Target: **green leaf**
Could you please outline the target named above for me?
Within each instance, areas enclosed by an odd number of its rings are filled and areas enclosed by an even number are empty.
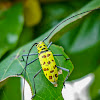
[[[99,24],[100,20],[100,16],[99,12],[94,12],[96,13],[92,13],[89,17],[85,19],[81,26],[81,28],[80,28],[76,37],[74,41],[69,50],[71,53],[79,52],[89,48],[96,44],[96,42],[97,44],[99,40],[100,42],[100,35],[99,30],[100,32],[99,26],[100,28],[100,22]]]
[[[81,18],[88,14],[89,13],[91,12],[87,12],[87,13],[82,14],[78,16],[76,16],[72,18],[69,20],[68,20],[60,25],[59,28],[56,29],[53,33],[51,37],[50,42],[52,40],[54,42],[58,40],[61,36],[70,30],[74,27],[78,25],[81,20]],[[66,19],[74,15],[87,11],[92,10],[96,8],[99,8],[100,6],[100,0],[95,0],[93,1],[92,1],[78,11],[72,14],[68,17]]]
[[[30,41],[32,41],[34,36],[34,34],[32,30],[33,30],[31,26],[31,28],[29,27],[24,26],[21,34],[19,38],[18,45],[17,43],[17,48],[22,46]]]
[[[90,96],[91,96],[92,100],[99,100],[100,99],[100,66],[96,70],[94,73],[95,76],[94,77],[96,78],[94,80],[90,88]],[[98,97],[99,97],[99,98]],[[97,98],[98,98],[98,99]]]
[[[72,74],[71,75],[70,80],[74,80],[75,79],[80,78],[89,73],[94,71],[97,68],[98,64],[98,60],[100,59],[99,54],[100,56],[100,27],[99,29],[100,25],[100,17],[99,10],[98,10],[94,12],[93,12],[84,18],[83,21],[80,22],[79,26],[76,27],[72,30],[66,33],[56,44],[61,45],[63,46],[65,50],[68,54],[72,61],[75,67],[75,68]]]
[[[21,72],[23,69],[25,65],[25,62],[20,62],[20,61],[22,54],[27,54],[29,50],[29,49],[32,45],[34,43],[41,40],[41,38],[44,39],[42,38],[48,35],[46,34],[44,34],[44,35],[37,39],[35,41],[28,44],[22,48],[21,48],[16,51],[11,55],[5,59],[5,60],[1,62],[0,67],[0,81],[2,81],[7,78],[10,77],[15,76],[15,74],[21,73]],[[61,93],[62,88],[63,86],[63,82],[65,78],[68,73],[64,71],[62,75],[59,75],[58,83],[58,87],[57,88],[52,85],[46,78],[43,73],[43,70],[35,79],[37,93],[35,98],[33,99],[37,99],[36,100],[41,98],[45,99],[48,98],[48,100],[51,99],[57,98],[55,99],[60,100],[58,99],[62,100],[63,99]],[[37,61],[27,67],[26,76],[27,77],[25,77],[31,87],[32,92],[33,94],[34,88],[33,81],[33,77],[38,71],[41,67],[39,61]],[[56,62],[58,66],[64,67],[69,69],[71,73],[73,69],[73,66],[70,60],[66,61],[64,58],[65,57],[55,57]],[[61,47],[54,45],[53,44],[50,48],[50,49],[53,53],[60,54],[64,54],[68,59],[68,56],[66,55]],[[36,58],[38,56],[31,56],[33,57],[29,57],[29,61],[27,62],[29,62]],[[32,52],[37,52],[36,48],[34,48]],[[46,44],[48,43],[46,40]],[[23,78],[23,75],[22,76]]]
[[[20,90],[21,86],[20,83],[21,85],[20,78],[18,77],[16,78],[14,77],[10,78],[9,78],[5,81],[7,82],[3,81],[6,83],[3,87],[0,88],[0,100],[21,100],[21,88]]]
[[[33,44],[36,42],[40,41],[41,40],[45,37],[51,32],[49,30],[49,32],[43,35],[32,42],[17,50],[11,55],[5,59],[5,60],[1,62],[0,67],[0,81],[2,81],[8,77],[10,77],[14,76],[22,71],[25,65],[25,62],[20,62],[20,61],[22,54],[27,54],[29,50],[29,49],[32,45]],[[63,82],[65,78],[68,73],[64,71],[63,70],[63,74],[59,75],[58,83],[58,87],[57,88],[52,85],[46,78],[43,74],[43,72],[40,73],[35,79],[37,93],[34,99],[39,100],[37,99],[42,99],[47,100],[48,97],[48,100],[57,99],[57,100],[61,100],[63,99],[61,93],[62,88],[63,86]],[[26,73],[26,77],[25,77],[31,87],[32,93],[34,93],[33,77],[36,73],[41,68],[40,65],[39,61],[37,61],[33,63],[27,67]],[[70,60],[67,61],[63,58],[65,57],[55,57],[55,58],[57,65],[62,67],[67,68],[70,70],[70,74],[72,72],[73,68],[73,66]],[[59,29],[55,29],[57,30],[52,33],[53,36],[56,32],[59,36],[59,32],[62,32],[63,29],[63,32],[66,32],[68,24],[69,23],[71,23],[70,26],[72,25],[73,27],[73,23],[71,22],[73,22],[78,19],[84,15],[79,15],[81,16],[75,17],[74,19],[67,21],[69,22],[63,23],[60,27],[59,25]],[[68,59],[68,56],[66,55],[61,47],[54,45],[53,44],[50,48],[50,49],[53,53],[60,54],[64,54]],[[28,62],[29,62],[35,59],[38,56],[30,56]],[[92,9],[97,8],[99,4],[98,3],[96,4],[98,5],[94,5],[94,7],[91,7],[87,9],[88,10]],[[35,48],[31,51],[33,52],[37,52],[36,48]],[[92,5],[93,6],[93,2],[95,4],[95,2],[94,0],[90,6]],[[47,45],[49,40],[49,38],[46,42]],[[86,10],[82,9],[84,10],[80,10],[83,11],[81,12],[86,11]],[[84,8],[86,9],[88,7]],[[87,14],[86,12],[85,16]],[[59,38],[57,37],[56,37],[57,39]],[[62,31],[59,31],[60,30]],[[61,36],[61,33],[60,34]]]
[[[1,13],[0,18],[0,58],[9,50],[15,47],[17,43],[19,36],[22,30],[23,24],[23,9],[22,4],[18,3],[18,4],[13,5],[11,8],[6,11]]]
[[[84,19],[82,23],[79,24],[81,25],[76,28],[70,31],[63,36],[57,43],[58,44],[63,46],[65,50],[68,54],[72,61],[75,67],[74,71],[71,75],[70,79],[72,80],[82,77],[87,74],[95,70],[98,65],[98,61],[96,61],[100,59],[99,54],[100,56],[100,42],[99,38],[100,36],[99,29],[100,31],[99,26],[100,26],[99,24],[100,18],[98,17],[100,17],[98,12],[94,12],[96,13],[93,13],[93,15],[89,16],[88,17]],[[88,25],[86,28],[85,22],[86,24],[86,20],[88,22],[87,25]],[[83,32],[82,30],[81,32],[82,28],[84,28]],[[93,20],[91,19],[95,18],[95,20]],[[96,39],[91,39],[91,38],[95,38]],[[83,46],[81,45],[82,43],[83,45]],[[96,30],[95,32],[93,31]],[[83,34],[84,32],[84,36]],[[89,20],[91,21],[88,21]],[[75,45],[76,44],[78,45]]]
[[[71,58],[72,61],[75,67],[75,68],[72,74],[71,75],[70,80],[74,80],[78,78],[80,78],[94,71],[94,69],[95,71],[98,65],[98,61],[100,58],[99,54],[100,56],[100,42],[98,43],[92,47],[86,50],[84,50],[84,52],[75,53],[71,54],[68,53],[70,58]]]
[[[70,5],[66,2],[67,3],[63,2],[65,3],[54,3],[44,4],[42,9],[44,14],[43,13],[43,17],[41,22],[37,27],[36,25],[36,29],[35,29],[38,34],[35,34],[35,37],[38,36],[43,33],[47,31],[51,28],[53,27],[66,17],[74,11],[76,10]]]

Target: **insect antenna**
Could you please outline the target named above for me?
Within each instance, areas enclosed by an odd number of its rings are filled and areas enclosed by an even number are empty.
[[[25,70],[24,75],[24,80],[23,93],[23,100],[24,100],[24,94],[25,86],[25,82],[26,70],[28,59],[30,53],[33,47],[39,43],[34,43],[30,49],[27,56],[26,61],[25,67],[24,70]]]
[[[71,19],[79,15],[89,12],[99,9],[100,9],[100,7],[92,10],[91,10],[80,13],[70,17],[64,20],[57,25],[55,27],[50,33],[49,35],[42,40],[43,42],[47,39],[49,38],[49,37],[57,28],[59,26],[63,23],[69,20],[70,19]]]

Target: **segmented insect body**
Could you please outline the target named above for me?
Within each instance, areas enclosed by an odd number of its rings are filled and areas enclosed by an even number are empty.
[[[40,41],[38,45],[37,46],[38,51],[39,55],[37,56],[39,56],[39,60],[43,71],[47,79],[53,84],[57,84],[58,77],[58,73],[57,68],[53,55],[51,51],[48,51],[47,47],[44,42]]]

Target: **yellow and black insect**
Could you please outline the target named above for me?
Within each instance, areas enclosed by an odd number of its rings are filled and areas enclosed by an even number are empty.
[[[26,64],[23,70],[20,74],[16,74],[19,75],[21,75],[23,73],[24,69],[26,73],[26,67],[32,63],[39,59],[40,63],[42,68],[33,76],[34,88],[34,96],[33,94],[32,98],[36,95],[36,91],[34,78],[43,70],[45,77],[53,84],[55,85],[53,86],[57,86],[58,75],[58,71],[57,68],[61,69],[68,72],[68,74],[65,79],[63,85],[64,85],[66,80],[67,80],[69,73],[70,72],[69,69],[68,69],[61,67],[57,66],[55,60],[54,61],[54,56],[64,56],[65,59],[68,60],[69,60],[69,58],[65,58],[65,57],[64,55],[60,54],[51,54],[53,53],[49,50],[47,49],[51,46],[52,42],[50,42],[50,43],[47,47],[44,41],[47,39],[48,39],[48,38],[55,29],[60,25],[70,19],[74,17],[88,12],[93,11],[93,10],[89,10],[91,11],[87,11],[73,16],[69,18],[64,20],[53,29],[48,36],[43,39],[43,40],[38,43],[34,43],[30,49],[28,53],[29,54],[22,55],[22,61],[26,61],[24,60],[24,56],[27,56],[26,63]],[[28,61],[28,57],[33,55],[38,55],[38,58],[37,58],[29,63],[27,63]],[[30,53],[32,49],[35,45],[36,45],[38,52],[39,53],[35,53],[31,54]],[[24,75],[24,80],[25,78],[25,74]],[[100,9],[100,8],[96,8],[99,9]],[[95,10],[97,9],[93,9]]]

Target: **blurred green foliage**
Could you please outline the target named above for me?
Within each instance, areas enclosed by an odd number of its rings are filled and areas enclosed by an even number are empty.
[[[13,54],[15,55],[18,51],[14,51],[21,46],[24,45],[23,49],[21,49],[26,51],[21,51],[20,55],[24,54],[22,53],[27,53],[32,44],[32,42],[26,45],[29,41],[35,40],[36,42],[40,40],[45,36],[47,36],[48,33],[45,34],[44,33],[48,31],[62,20],[73,13],[75,14],[76,11],[79,10],[79,12],[87,11],[87,9],[93,9],[97,7],[100,7],[100,1],[98,0],[85,0],[80,2],[79,0],[48,0],[49,1],[44,0],[40,0],[40,2],[37,1],[39,0],[35,0],[35,2],[38,2],[34,9],[34,7],[31,7],[35,4],[32,0],[28,0],[33,3],[30,6],[26,1],[26,4],[21,2],[21,0],[2,0],[2,2],[0,2],[0,58],[1,64],[0,62],[0,67],[1,69],[3,65],[4,66],[6,70],[7,63],[8,64],[12,61],[15,56],[12,57]],[[56,44],[63,47],[65,52],[67,53],[74,65],[75,66],[73,72],[69,77],[69,81],[83,77],[89,73],[93,73],[95,76],[93,83],[90,88],[90,95],[92,100],[99,100],[100,98],[100,84],[99,86],[100,80],[100,65],[100,14],[100,10],[98,10],[93,12],[86,16],[79,20],[77,20],[69,25],[65,25],[64,29],[63,30],[64,23],[60,28],[59,26],[60,31],[58,32],[56,31],[54,36],[52,36],[50,40],[51,40]],[[20,100],[21,98],[20,80],[15,78],[8,78],[7,81],[0,83],[0,100]],[[11,77],[11,75],[15,74],[14,71],[16,68],[16,72],[19,73],[21,69],[22,70],[20,63],[17,62],[19,61],[14,61],[11,66],[12,67],[11,69],[13,73],[8,73]],[[52,46],[51,49],[52,51],[54,48],[59,50],[59,47]],[[32,76],[36,73],[33,72],[30,79],[32,80]],[[24,20],[29,24],[23,24]],[[3,74],[3,71],[0,70],[0,74],[4,75]],[[9,4],[4,2],[8,2],[12,4],[10,6]],[[28,71],[34,70],[32,69],[28,69]],[[42,75],[44,82],[46,81]],[[43,33],[45,35],[40,37]],[[32,88],[32,83],[29,83],[31,86]],[[28,12],[28,9],[30,9],[30,12]],[[36,18],[37,22],[34,22]],[[10,54],[13,52],[14,52],[11,56]],[[39,69],[33,69],[36,71]],[[27,78],[26,76],[26,80],[28,80]],[[62,100],[62,98],[58,100]],[[27,18],[25,16],[26,14]],[[33,50],[36,51],[36,49]],[[14,66],[15,69],[13,69]],[[69,27],[72,26],[74,27]],[[61,87],[60,90],[61,92]],[[17,94],[18,96],[15,95]],[[10,72],[10,68],[9,71]]]
[[[3,100],[15,100],[13,99],[17,100],[21,100],[21,93],[20,89],[21,91],[20,78],[16,77],[18,78],[11,77],[13,78],[9,78],[6,80],[6,84],[4,82],[0,83],[3,84],[5,84],[5,85],[2,86],[4,87],[0,88],[0,99]]]
[[[99,100],[100,99],[100,95],[97,94],[100,94],[100,66],[98,66],[98,67],[94,72],[95,77],[93,83],[90,88],[90,95],[93,99],[94,100]]]
[[[70,78],[70,79],[74,80],[73,79],[79,78],[93,71],[97,68],[99,64],[98,62],[100,58],[99,56],[100,54],[100,37],[99,33],[100,29],[100,16],[99,11],[95,11],[97,12],[94,12],[87,16],[81,21],[79,26],[76,27],[72,30],[67,33],[63,36],[62,36],[60,40],[59,39],[56,43],[63,46],[65,50],[68,54],[72,60],[72,61],[74,65],[75,66],[76,66]]]
[[[8,50],[12,50],[10,49],[15,48],[18,41],[18,39],[21,33],[23,26],[24,19],[23,16],[23,8],[22,4],[17,4],[13,6],[12,7],[5,11],[2,10],[6,8],[4,8],[0,10],[1,11],[0,18],[0,39],[1,37],[0,42],[0,59]]]

